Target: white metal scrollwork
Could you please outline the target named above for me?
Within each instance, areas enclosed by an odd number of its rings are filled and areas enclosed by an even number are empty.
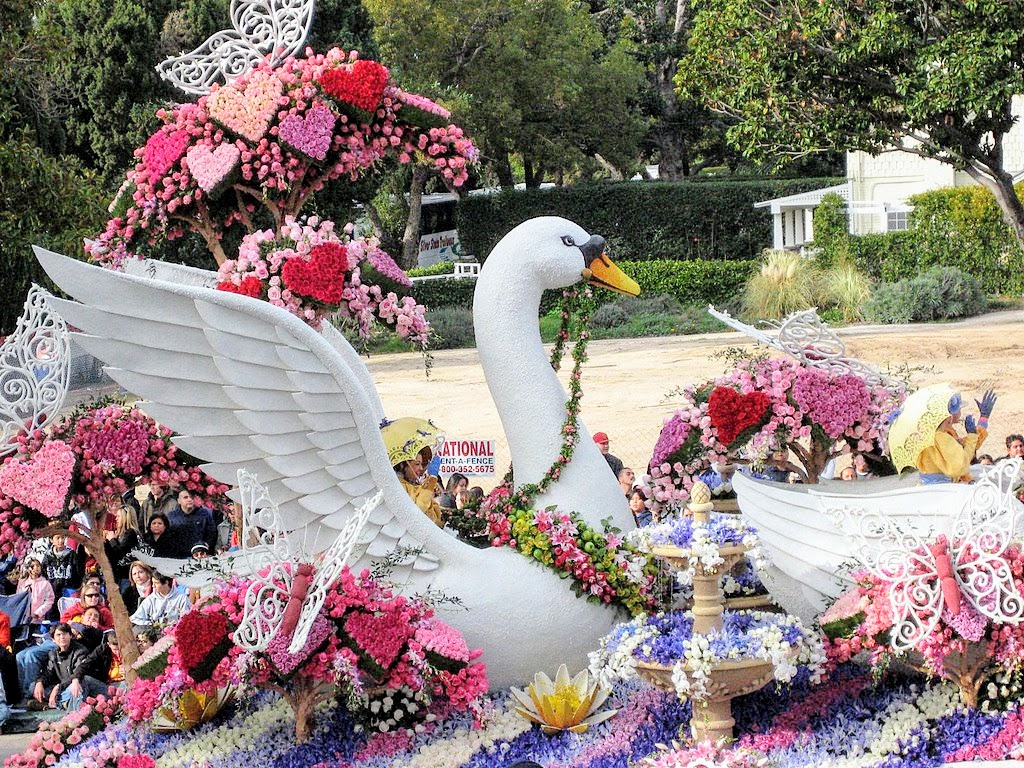
[[[906,391],[905,385],[898,380],[879,371],[869,364],[848,356],[845,345],[831,328],[826,325],[813,309],[794,312],[778,323],[768,322],[769,326],[777,329],[777,337],[743,323],[726,312],[718,310],[709,304],[708,312],[717,319],[761,343],[768,345],[790,356],[807,366],[821,369],[837,375],[852,373],[863,378],[870,387],[880,386],[899,396]]]
[[[280,519],[278,508],[254,474],[239,469],[238,481],[242,510],[242,555],[254,575],[244,597],[242,619],[234,635],[235,643],[246,650],[264,651],[281,629],[287,605],[291,596],[294,576],[303,559],[314,566],[313,575],[302,602],[301,611],[288,648],[289,652],[296,653],[304,646],[309,632],[323,605],[329,588],[347,564],[359,535],[369,516],[382,500],[383,491],[366,501],[345,524],[334,543],[325,551],[313,558],[305,558],[300,543],[292,542]]]
[[[275,66],[288,57],[301,52],[312,22],[315,0],[232,0],[230,7],[231,29],[216,32],[193,51],[167,58],[156,67],[159,75],[176,87],[190,95],[204,95],[218,82],[229,82],[251,70],[267,57]]]
[[[824,509],[838,525],[853,537],[860,562],[876,577],[890,583],[890,598],[894,622],[890,643],[895,651],[908,650],[933,631],[943,612],[944,598],[940,577],[938,550],[947,549],[953,577],[961,596],[979,613],[1001,623],[1014,623],[1024,620],[1024,600],[1014,584],[1010,567],[1003,555],[1013,535],[1015,518],[1014,489],[1022,462],[1016,459],[1002,462],[987,472],[972,486],[971,494],[955,518],[947,541],[943,533],[937,539],[931,531],[927,536],[899,527],[889,515],[845,506]]]
[[[11,442],[22,430],[30,431],[43,426],[60,411],[68,390],[70,365],[70,341],[66,325],[61,317],[49,307],[46,291],[34,285],[29,292],[15,331],[0,348],[0,456],[13,452],[17,446]]]

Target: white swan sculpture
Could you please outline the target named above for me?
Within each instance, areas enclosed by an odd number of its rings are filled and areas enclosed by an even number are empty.
[[[357,571],[400,546],[418,548],[419,554],[392,576],[410,591],[438,590],[460,599],[464,607],[443,617],[462,631],[471,647],[483,647],[492,687],[505,687],[562,663],[584,668],[587,654],[620,617],[614,611],[575,597],[557,574],[507,549],[477,550],[436,528],[406,496],[391,468],[377,427],[383,411],[367,369],[341,336],[328,327],[322,336],[297,318],[269,304],[233,294],[111,272],[36,247],[37,258],[55,283],[79,302],[52,300],[64,318],[84,332],[78,338],[83,347],[107,363],[111,378],[143,398],[145,411],[183,436],[176,440],[182,449],[209,462],[203,468],[212,476],[230,484],[241,467],[257,475],[280,507],[289,529],[303,529],[304,546],[320,550],[331,543],[358,503],[380,488],[385,499],[370,517],[352,566]],[[555,457],[560,443],[550,443],[548,426],[557,431],[564,397],[543,355],[536,319],[542,289],[567,287],[585,278],[614,287],[637,288],[603,257],[603,242],[567,220],[548,217],[522,223],[500,242],[482,273],[476,315],[493,313],[491,326],[507,335],[522,334],[507,354],[508,380],[547,379],[543,387],[529,390],[530,405],[519,414],[530,429],[518,429],[515,404],[502,409],[520,482],[538,477]],[[576,455],[582,469],[565,476],[545,502],[561,501],[593,522],[610,515],[618,522],[627,520],[623,498],[611,505],[603,488],[615,480],[590,440],[582,439]],[[493,274],[510,294],[513,286],[525,285],[516,301],[492,300],[488,293]],[[501,364],[502,355],[487,356],[488,381]],[[494,387],[496,400],[508,394],[508,387]],[[482,348],[490,337],[485,329],[480,338]]]

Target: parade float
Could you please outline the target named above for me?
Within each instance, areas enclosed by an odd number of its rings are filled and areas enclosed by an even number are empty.
[[[635,293],[638,286],[613,267],[601,238],[562,218],[546,217],[522,223],[497,245],[481,271],[473,310],[481,361],[512,450],[512,468],[479,514],[474,547],[428,520],[400,485],[379,426],[385,415],[369,373],[337,325],[359,337],[377,320],[422,346],[428,337],[421,306],[399,295],[404,276],[371,238],[303,213],[311,194],[344,175],[357,175],[383,157],[430,165],[457,187],[476,150],[439,105],[396,88],[382,65],[338,52],[285,57],[265,60],[230,35],[169,66],[170,77],[209,79],[218,45],[242,46],[251,63],[226,83],[160,115],[164,124],[139,151],[106,230],[90,244],[91,266],[37,248],[38,260],[69,299],[45,298],[126,390],[144,398],[126,412],[89,416],[76,466],[89,471],[82,492],[67,467],[82,418],[65,425],[51,402],[39,415],[25,402],[7,412],[4,440],[19,454],[5,459],[19,541],[48,522],[70,519],[72,499],[105,498],[152,474],[142,457],[130,467],[93,459],[91,429],[133,432],[141,424],[167,464],[173,448],[199,458],[209,491],[230,484],[244,511],[240,550],[178,573],[201,592],[196,607],[131,664],[133,684],[39,729],[29,749],[7,765],[142,768],[182,766],[512,766],[527,760],[546,766],[918,766],[1024,757],[1019,638],[1024,601],[1023,561],[1012,534],[1020,505],[1008,491],[1019,466],[968,484],[917,488],[913,479],[878,479],[864,495],[834,493],[817,478],[831,457],[851,448],[885,454],[885,417],[905,392],[816,341],[797,338],[799,362],[756,357],[710,385],[687,388],[688,405],[668,420],[648,479],[662,524],[622,539],[631,524],[622,495],[579,417],[588,305],[583,283]],[[48,352],[6,354],[19,345],[66,343],[66,329],[48,318],[4,350],[5,376],[44,383],[63,376]],[[727,464],[769,464],[803,479],[800,487],[732,475],[743,517],[707,515],[711,494],[699,477],[714,469],[728,486]],[[733,560],[763,575],[775,601],[791,613],[722,610]],[[217,273],[138,259],[152,242],[200,234],[218,265]],[[550,358],[542,348],[536,320],[542,291],[564,288],[566,325]],[[568,394],[554,376],[573,327],[578,334]],[[677,569],[675,587],[656,577],[658,556]],[[282,29],[295,35],[309,19],[298,11]],[[231,230],[241,236],[237,253],[225,250]],[[43,471],[34,483],[25,469],[35,458]],[[836,565],[859,560],[844,582]]]

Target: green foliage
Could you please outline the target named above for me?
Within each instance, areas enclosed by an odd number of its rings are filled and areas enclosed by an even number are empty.
[[[858,266],[874,278],[890,283],[914,276],[934,266],[955,267],[977,278],[987,293],[1024,293],[1024,252],[1018,246],[1009,228],[1002,220],[993,196],[981,187],[970,186],[937,190],[915,196],[910,201],[915,207],[910,216],[911,230],[882,234],[872,234],[849,238],[849,250]]]
[[[48,284],[30,248],[34,244],[73,256],[82,256],[82,238],[101,229],[106,218],[102,192],[93,175],[83,171],[73,159],[49,157],[24,135],[0,143],[0,274],[2,278],[4,303],[0,306],[0,336],[12,332],[31,283]]]
[[[743,313],[749,319],[780,319],[794,311],[806,309],[816,305],[821,291],[821,276],[813,260],[793,251],[773,250],[767,252],[761,267],[746,283],[743,293]]]
[[[865,305],[864,312],[867,319],[873,322],[892,324],[959,318],[979,314],[987,309],[987,301],[980,283],[974,278],[958,269],[950,267],[934,267],[919,275],[893,283],[886,283],[876,289],[873,296]]]
[[[682,306],[676,298],[670,295],[660,294],[653,294],[636,297],[619,297],[598,307],[591,318],[591,326],[598,328],[613,328],[625,324],[638,315],[672,315],[682,313]]]
[[[133,160],[133,149],[142,144],[156,124],[153,103],[165,92],[154,68],[154,53],[159,46],[162,21],[171,8],[162,0],[111,0],[54,0],[47,5],[41,22],[48,35],[61,39],[61,53],[48,61],[48,76],[62,94],[60,115],[68,136],[68,147],[86,166],[99,170],[111,183]]]
[[[475,336],[472,310],[462,307],[439,307],[428,311],[427,318],[431,326],[431,339],[430,346],[432,350],[466,348],[471,348],[475,346]]]
[[[511,191],[489,196],[469,196],[460,201],[456,215],[464,252],[483,259],[506,233],[523,221],[541,215],[558,215],[570,219],[589,231],[606,237],[615,260],[678,259],[755,259],[772,240],[771,217],[766,210],[753,208],[754,203],[775,197],[803,192],[837,181],[833,179],[796,179],[787,180],[615,183],[592,184],[541,190]]]
[[[1024,4],[990,0],[967,2],[916,3],[885,0],[782,0],[770,3],[741,0],[699,0],[694,4],[689,48],[680,65],[676,81],[685,96],[691,96],[735,120],[727,137],[746,158],[769,159],[834,150],[860,149],[872,153],[905,148],[904,137],[914,136],[913,151],[949,164],[996,187],[1019,237],[1024,237],[1024,210],[1013,198],[1009,174],[1003,166],[1003,138],[1016,122],[1010,101],[1024,90]]]
[[[816,257],[820,265],[827,266],[836,263],[840,255],[848,255],[850,237],[849,232],[849,221],[846,210],[846,202],[837,194],[831,193],[824,196],[814,211],[813,221],[814,237],[813,245],[817,252]]]
[[[421,281],[414,282],[409,294],[419,303],[430,309],[434,309],[442,307],[460,307],[472,310],[476,279],[457,278],[439,280]]]
[[[871,279],[859,269],[848,255],[843,255],[836,264],[823,272],[822,277],[823,299],[835,312],[842,323],[851,323],[863,319],[863,306],[871,296]]]
[[[645,125],[631,108],[642,84],[643,70],[622,47],[607,46],[584,4],[555,0],[366,0],[365,5],[375,24],[374,33],[383,57],[404,87],[431,95],[457,88],[466,98],[450,103],[456,120],[473,136],[503,186],[511,186],[513,157],[521,158],[528,187],[551,174],[569,171],[596,152],[613,160],[633,158]]]
[[[670,295],[683,304],[695,304],[705,307],[708,303],[719,305],[730,302],[739,294],[744,283],[756,267],[757,262],[752,260],[723,261],[701,260],[684,261],[655,260],[639,262],[622,262],[618,265],[639,284],[644,293]],[[613,298],[614,294],[604,291],[595,291],[596,296]]]
[[[440,262],[434,265],[423,267],[415,267],[407,270],[408,277],[413,277],[434,276],[439,275],[452,274],[454,270],[454,262]]]

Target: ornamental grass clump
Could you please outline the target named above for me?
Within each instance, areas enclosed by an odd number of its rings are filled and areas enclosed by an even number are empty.
[[[755,319],[780,319],[794,311],[807,309],[816,305],[820,297],[821,277],[813,261],[793,251],[775,250],[766,252],[761,269],[748,280],[744,288],[742,303],[744,316]]]

